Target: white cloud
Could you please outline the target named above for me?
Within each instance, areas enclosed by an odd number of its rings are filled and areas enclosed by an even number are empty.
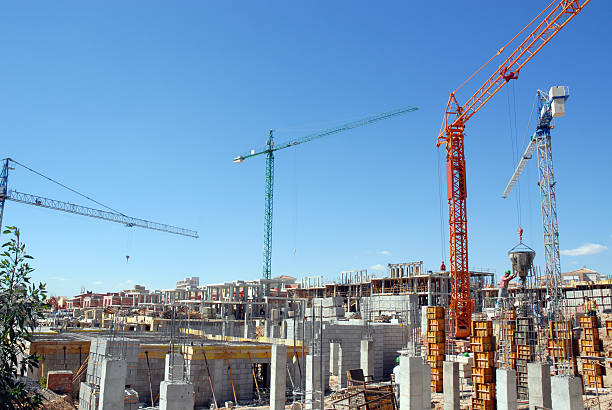
[[[576,261],[572,261],[571,264],[574,265],[578,265],[578,262]]]
[[[386,250],[381,250],[383,251],[379,251],[379,254],[384,255],[391,255],[391,252]]]
[[[372,271],[384,271],[386,267],[381,264],[377,264],[370,267],[371,272]]]
[[[131,279],[129,279],[124,282],[128,284],[135,282]]]
[[[600,244],[587,243],[573,249],[560,250],[560,254],[567,256],[581,256],[595,254],[603,252],[609,248]]]
[[[105,282],[100,281],[96,281],[92,284],[97,285],[101,285]]]
[[[54,276],[55,277],[50,277],[51,280],[62,281],[66,281],[66,278]]]

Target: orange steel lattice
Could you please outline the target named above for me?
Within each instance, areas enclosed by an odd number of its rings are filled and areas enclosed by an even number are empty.
[[[465,123],[474,115],[510,80],[518,78],[521,69],[574,17],[588,4],[591,0],[554,0],[525,27],[458,88],[450,94],[436,146],[446,144],[447,164],[447,188],[449,207],[451,298],[449,309],[449,332],[451,337],[464,338],[470,336],[472,308],[472,301],[470,297],[469,286],[467,223],[466,201],[467,195],[466,174],[464,150],[464,133]],[[472,96],[461,106],[457,101],[455,94],[479,72],[501,53],[533,24],[537,25],[510,55]]]

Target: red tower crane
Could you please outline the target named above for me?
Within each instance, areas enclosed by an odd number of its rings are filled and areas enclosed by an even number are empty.
[[[571,20],[588,4],[591,0],[554,0],[524,28],[471,76],[456,90],[450,94],[444,114],[443,121],[437,140],[437,147],[446,144],[447,189],[449,208],[451,298],[449,309],[449,333],[454,338],[467,338],[471,333],[472,301],[470,294],[470,281],[468,259],[467,220],[466,203],[467,193],[464,148],[464,131],[466,122],[471,118],[510,80],[518,78],[521,69]],[[456,93],[479,72],[533,25],[537,25],[527,35],[520,44],[490,76],[480,88],[462,105],[456,100]]]

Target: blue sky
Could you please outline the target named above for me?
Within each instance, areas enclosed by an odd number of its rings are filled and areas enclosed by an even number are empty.
[[[234,156],[265,143],[268,130],[276,128],[278,141],[409,104],[420,107],[419,111],[277,153],[272,274],[336,276],[342,270],[383,267],[388,263],[422,260],[428,269],[437,269],[448,241],[446,227],[441,241],[436,138],[448,94],[547,5],[548,1],[489,2],[485,0],[466,3],[385,1],[239,2],[186,1],[182,2],[5,2],[0,17],[0,48],[4,57],[0,70],[0,122],[3,135],[3,153],[59,180],[129,215],[198,230],[201,238],[195,240],[7,202],[4,223],[19,226],[35,260],[35,280],[46,281],[52,294],[72,295],[82,287],[97,291],[124,289],[140,282],[150,288],[168,288],[185,276],[198,275],[204,283],[261,277],[263,224],[264,157],[233,164]],[[612,34],[608,29],[612,3],[593,0],[519,75],[467,124],[466,135],[470,266],[504,270],[509,266],[506,251],[517,243],[517,200],[500,198],[514,167],[513,139],[523,149],[535,92],[553,85],[569,85],[571,92],[566,116],[558,120],[553,136],[561,250],[575,250],[561,259],[564,271],[584,266],[611,274],[610,153],[612,146],[605,120],[609,114],[608,83]],[[522,178],[520,213],[526,243],[538,252],[536,264],[544,265],[535,160]],[[83,200],[17,168],[10,176],[9,188],[84,204]],[[464,89],[463,102],[483,80],[481,76]]]

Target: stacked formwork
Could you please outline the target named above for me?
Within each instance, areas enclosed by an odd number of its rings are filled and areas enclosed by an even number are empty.
[[[599,337],[599,331],[596,317],[582,317],[580,320],[580,326],[582,329],[582,333],[580,341],[581,356],[599,357],[604,356],[601,347],[602,343]],[[583,363],[582,373],[585,387],[598,388],[603,388],[603,381],[604,367],[600,364],[599,360],[587,359]]]
[[[472,408],[475,410],[486,410],[495,409],[495,355],[493,339],[493,327],[491,321],[472,321],[472,336],[470,340],[470,348],[474,355],[474,362],[475,366],[472,369],[472,378],[475,396],[472,400]]]
[[[571,321],[551,321],[549,324],[549,339],[547,345],[548,354],[552,358],[553,364],[553,373],[556,375],[569,375],[578,376],[576,358],[573,349],[573,333]]]
[[[514,339],[516,346],[516,353],[515,364],[517,388],[517,398],[520,400],[529,400],[528,383],[528,375],[527,364],[534,361],[535,357],[535,349],[537,340],[534,319],[533,317],[524,317],[516,319],[516,330],[514,333]]]
[[[441,393],[443,389],[443,364],[445,357],[445,331],[444,308],[439,306],[427,307],[427,361],[431,369],[431,391]]]
[[[512,310],[502,310],[502,317],[498,339],[498,344],[500,348],[499,363],[500,367],[508,369],[515,369],[516,367],[517,351],[515,338],[516,328],[516,313]]]

